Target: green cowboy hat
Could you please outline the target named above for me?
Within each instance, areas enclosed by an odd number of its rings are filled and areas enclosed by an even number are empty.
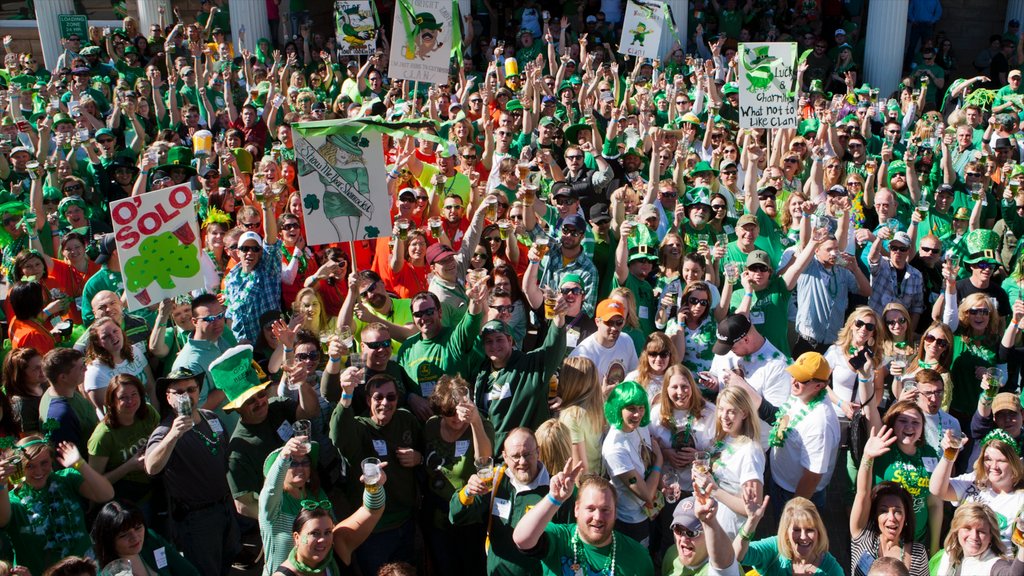
[[[871,93],[871,88],[869,84],[865,82],[860,88],[855,88],[854,93],[858,95],[867,95]]]
[[[173,169],[180,168],[184,168],[189,177],[195,176],[197,172],[191,165],[193,153],[191,148],[184,146],[176,146],[168,149],[165,164],[156,167],[152,171],[163,171],[169,173]]]
[[[425,29],[438,30],[442,28],[442,24],[438,23],[437,22],[433,14],[429,12],[419,12],[414,19],[414,24],[421,30]]]
[[[253,348],[249,345],[239,345],[227,350],[208,367],[211,380],[216,387],[224,392],[229,402],[223,406],[223,410],[234,410],[239,408],[248,400],[270,385],[270,381],[253,359]]]
[[[711,172],[714,176],[718,176],[719,171],[713,168],[708,162],[704,161],[700,161],[688,172],[687,176],[692,178],[695,174],[703,172]]]
[[[283,446],[272,451],[267,457],[263,465],[263,472],[264,478],[268,476],[271,468],[278,458],[283,449]],[[311,441],[310,444],[309,456],[312,464],[312,469],[316,469],[319,459],[319,443],[315,441]]]
[[[584,129],[593,130],[593,126],[590,125],[583,122],[578,122],[573,124],[572,124],[563,129],[563,132],[566,142],[572,144],[579,144],[578,139],[578,135],[579,131]]]
[[[986,229],[978,229],[969,232],[965,239],[966,253],[965,263],[972,264],[983,262],[987,262],[996,266],[1000,264],[996,257],[1000,236],[992,230]]]

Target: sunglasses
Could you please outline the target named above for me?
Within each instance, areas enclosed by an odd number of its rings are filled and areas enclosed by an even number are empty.
[[[583,231],[578,230],[574,228],[563,227],[561,230],[561,234],[564,236],[583,236]]]
[[[560,288],[560,292],[563,296],[576,295],[582,295],[582,287],[570,287],[568,288]]]
[[[978,172],[965,172],[965,176],[968,177],[980,178],[984,175],[983,174]]]
[[[319,359],[319,352],[313,351],[314,352],[299,353],[295,353],[295,358],[302,361],[311,361]]]
[[[921,246],[919,249],[922,253],[928,253],[926,254],[936,253],[940,252],[941,249],[932,247]]]
[[[261,252],[262,249],[258,246],[239,246],[238,251],[242,253],[256,253]]]
[[[924,338],[925,343],[934,344],[942,348],[948,348],[949,343],[946,339],[937,337],[931,334],[927,334]]]
[[[676,525],[671,528],[673,532],[676,536],[685,537],[691,539],[697,538],[701,536],[704,530],[690,530],[680,525]]]
[[[854,324],[856,328],[867,328],[865,329],[870,332],[875,331],[876,325],[873,323],[866,322],[862,320],[856,320]]]
[[[770,271],[769,267],[762,265],[753,265],[748,267],[748,270],[753,273],[766,273]]]
[[[303,467],[311,467],[311,459],[303,459],[301,460],[292,460],[289,464],[289,468],[293,469]],[[302,503],[310,502],[310,500],[303,500]]]
[[[422,318],[428,316],[432,316],[436,311],[436,307],[428,307],[430,308],[425,308],[418,311],[413,311],[412,314],[415,318]]]
[[[379,394],[374,394],[370,397],[374,402],[379,403],[385,402],[392,403],[397,402],[397,394],[393,393],[385,395]]]
[[[890,251],[893,252],[907,252],[909,251],[909,247],[903,246],[894,246],[890,245]]]
[[[760,200],[775,199],[776,197],[776,193],[760,193],[762,194],[758,194],[758,199]]]
[[[669,351],[665,350],[660,351],[646,351],[648,356],[656,358],[668,358],[670,355]]]
[[[249,230],[253,230],[258,228],[260,226],[260,222],[252,222],[248,223],[242,223],[243,227]]]
[[[199,320],[201,320],[207,323],[212,323],[224,319],[226,314],[224,311],[220,313],[215,315],[210,315],[196,318]]]
[[[311,511],[321,508],[327,510],[331,510],[333,506],[331,502],[327,499],[321,500],[305,499],[299,502],[303,509]]]
[[[978,262],[973,265],[973,267],[974,267],[981,270],[986,270],[995,268],[996,267],[992,264],[988,262]]]
[[[579,160],[583,159],[583,155],[575,154],[565,155],[565,160]]]
[[[794,163],[794,164],[798,162],[798,159],[794,158],[787,158],[783,161],[786,163]]]
[[[372,350],[378,350],[390,347],[392,342],[389,340],[381,340],[379,341],[363,341],[362,344],[363,346]]]
[[[499,313],[510,314],[514,311],[514,305],[491,305],[490,308],[495,310]]]
[[[611,320],[603,321],[604,324],[610,327],[615,328],[623,328],[625,321],[621,318],[615,320]]]
[[[968,310],[969,315],[974,316],[987,316],[990,314],[990,310],[987,308],[973,308]]]
[[[701,305],[705,307],[709,305],[709,299],[702,299],[691,296],[687,298],[687,304],[691,306]]]
[[[294,223],[292,223],[286,224],[282,226],[282,230],[290,231],[291,230],[296,230],[300,228],[300,224],[292,222]]]
[[[452,204],[454,205],[445,205],[443,208],[446,210],[460,210],[462,209],[462,205],[456,205]]]
[[[890,326],[895,325],[902,325],[907,323],[907,321],[903,316],[892,319],[886,320],[886,324]]]

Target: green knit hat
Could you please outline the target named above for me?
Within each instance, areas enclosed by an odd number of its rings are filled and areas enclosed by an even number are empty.
[[[238,409],[249,399],[259,392],[265,389],[270,383],[266,375],[253,360],[253,349],[251,345],[239,345],[227,350],[210,365],[208,369],[213,384],[224,392],[230,402],[224,405],[224,410],[231,410]]]

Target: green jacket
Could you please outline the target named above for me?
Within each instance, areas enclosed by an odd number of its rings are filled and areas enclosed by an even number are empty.
[[[495,473],[495,483],[493,491],[489,496],[471,496],[462,489],[453,495],[450,502],[450,521],[455,525],[468,525],[484,522],[487,526],[487,574],[491,576],[533,576],[541,573],[539,559],[524,555],[518,549],[512,539],[513,530],[528,510],[547,496],[549,475],[541,464],[541,469],[531,485],[519,490],[513,484],[503,465]],[[573,508],[574,496],[561,506],[553,521],[560,523],[574,522]]]
[[[544,342],[540,347],[525,353],[514,349],[505,367],[494,371],[489,361],[485,362],[477,375],[475,389],[475,403],[484,408],[495,429],[495,447],[501,447],[507,434],[517,427],[527,427],[535,430],[551,416],[547,403],[550,379],[561,366],[566,354],[566,339],[565,330],[550,326]]]

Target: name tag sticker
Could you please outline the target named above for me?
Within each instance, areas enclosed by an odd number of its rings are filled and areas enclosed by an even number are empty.
[[[937,464],[938,459],[934,457],[922,457],[922,462],[927,471],[930,473],[934,470]]]
[[[501,519],[506,520],[510,519],[511,508],[511,504],[508,500],[500,498],[495,498],[494,502],[495,512]]]
[[[765,319],[763,311],[756,310],[750,312],[750,318],[752,324],[759,325],[764,324]]]
[[[465,455],[468,451],[469,445],[469,441],[465,440],[458,440],[455,444],[455,457],[459,458]]]
[[[386,441],[377,439],[376,439],[372,441],[373,443],[373,447],[375,451],[378,455],[382,457],[387,456],[388,452],[387,445]]]
[[[223,434],[224,430],[222,425],[220,421],[216,419],[209,419],[208,423],[213,431],[219,434]]]
[[[157,569],[162,569],[168,566],[166,551],[164,547],[160,547],[153,552]]]
[[[649,317],[649,308],[646,306],[639,306],[638,309],[638,316],[642,319],[648,319]]]
[[[287,442],[294,434],[294,432],[291,423],[285,421],[278,427],[277,432],[282,441]]]
[[[574,329],[569,329],[566,333],[566,343],[567,347],[574,348],[578,345],[579,342],[580,332]]]
[[[420,385],[422,394],[420,395],[425,399],[431,396],[436,384],[436,381],[430,381],[428,382],[421,382]]]

